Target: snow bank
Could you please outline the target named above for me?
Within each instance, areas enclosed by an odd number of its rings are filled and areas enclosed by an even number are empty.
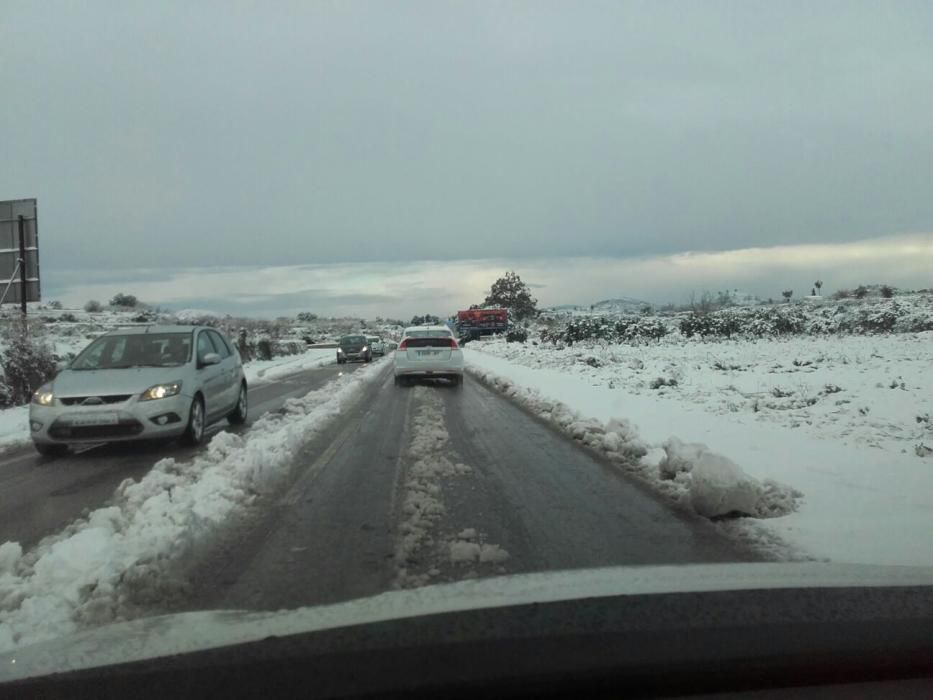
[[[292,374],[336,363],[336,355],[334,349],[308,349],[301,354],[284,358],[277,358],[270,360],[254,360],[243,364],[247,382],[251,386],[273,381]]]
[[[287,478],[294,457],[313,432],[321,430],[383,370],[376,364],[338,379],[300,399],[289,399],[281,413],[266,414],[244,436],[223,432],[216,435],[203,453],[189,463],[178,463],[173,457],[160,460],[139,482],[128,478],[117,489],[111,506],[98,509],[70,526],[60,535],[44,540],[33,551],[23,554],[17,542],[0,545],[0,650],[53,638],[74,631],[80,625],[110,622],[128,587],[150,585],[172,562],[222,526],[225,521],[260,495],[272,493]]]
[[[795,421],[778,422],[760,414],[731,411],[712,412],[696,397],[717,398],[713,386],[687,394],[685,383],[665,397],[641,385],[620,354],[611,372],[567,364],[574,356],[565,350],[560,365],[555,358],[562,352],[531,344],[510,352],[511,359],[496,356],[508,344],[495,342],[489,345],[480,341],[463,350],[472,370],[492,371],[510,385],[528,388],[597,421],[620,415],[636,417],[641,437],[650,447],[635,467],[621,466],[689,508],[688,470],[672,478],[660,478],[660,465],[668,456],[661,447],[674,432],[684,444],[707,444],[711,452],[727,456],[760,483],[764,495],[757,506],[762,517],[721,521],[718,527],[782,558],[809,558],[856,564],[933,567],[933,547],[918,532],[933,532],[933,472],[929,460],[876,437],[895,426],[871,418],[883,403],[875,401],[863,424],[851,424],[848,404],[834,407],[836,417],[846,421],[848,438],[828,430],[814,413],[797,416]],[[845,388],[875,386],[875,370],[905,378],[907,387],[927,387],[916,394],[917,405],[903,389],[874,389],[901,397],[903,412],[918,410],[923,419],[930,413],[929,346],[919,336],[834,338],[833,355],[849,373]],[[799,373],[813,368],[789,362],[798,343],[729,343],[734,359],[745,358],[745,365],[790,367]],[[707,366],[725,344],[695,344],[691,347],[637,349],[645,367],[661,367],[675,352],[684,358],[683,368]],[[816,345],[830,357],[827,343],[807,340],[811,358]],[[910,417],[911,431],[930,428]],[[820,387],[828,380],[843,384],[832,374],[819,377]],[[849,441],[857,431],[872,439]],[[766,376],[746,378],[750,385]],[[619,351],[610,347],[605,350],[607,357]]]
[[[29,406],[18,406],[0,410],[0,449],[6,449],[29,443],[31,439],[29,428]]]
[[[690,502],[695,511],[702,515],[710,518],[729,515],[753,515],[757,509],[757,503],[762,494],[758,482],[747,475],[732,461],[724,457],[704,452],[691,472],[690,493]]]
[[[795,510],[802,493],[772,481],[762,483],[747,474],[728,458],[713,453],[703,443],[685,443],[674,436],[663,443],[664,457],[658,462],[648,458],[649,446],[640,438],[637,428],[629,421],[614,416],[604,423],[594,418],[587,418],[560,402],[543,396],[536,390],[523,387],[492,371],[468,364],[468,371],[557,426],[574,439],[599,452],[677,502],[690,507],[703,517],[714,518],[723,516],[776,517]]]

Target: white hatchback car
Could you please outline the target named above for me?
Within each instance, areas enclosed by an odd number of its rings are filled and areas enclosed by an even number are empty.
[[[64,453],[70,444],[181,437],[186,443],[196,445],[202,441],[207,425],[225,418],[236,425],[247,420],[247,385],[238,351],[221,333],[213,328],[185,326],[148,326],[115,330],[96,339],[50,382],[36,391],[30,406],[30,425],[33,442],[39,452],[49,456]]]
[[[463,384],[464,362],[463,353],[450,329],[446,326],[418,326],[406,328],[403,333],[402,338],[394,354],[394,372],[396,385],[415,378],[439,378],[448,379],[459,385]]]

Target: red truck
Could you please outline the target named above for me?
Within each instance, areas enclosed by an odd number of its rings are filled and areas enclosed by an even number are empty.
[[[499,333],[505,333],[508,329],[508,313],[507,309],[491,308],[479,309],[462,310],[457,313],[456,329],[460,338],[468,337],[472,338]]]

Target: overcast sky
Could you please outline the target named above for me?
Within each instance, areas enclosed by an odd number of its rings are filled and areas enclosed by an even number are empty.
[[[710,252],[817,243],[833,244],[933,232],[933,2],[475,2],[45,2],[3,0],[0,23],[0,199],[38,196],[43,283],[47,292],[78,295],[77,284],[105,282],[132,291],[134,281],[183,279],[188,267],[210,283],[177,303],[228,303],[229,267],[247,287],[263,279],[256,271],[287,267],[293,286],[268,312],[328,301],[330,312],[398,306],[424,308],[432,293],[415,300],[388,281],[404,262],[496,259],[489,269],[527,264],[540,289],[557,289],[562,260],[572,256],[582,268],[629,270],[633,260],[662,259],[688,251]],[[690,265],[640,283],[609,274],[593,297],[652,296],[658,283],[723,288],[744,284],[728,266],[698,274]],[[793,275],[778,265],[745,283],[759,293]],[[906,284],[933,280],[889,264],[893,279],[866,280]],[[324,279],[309,266],[337,264]],[[445,277],[446,290],[457,284],[453,266]],[[933,239],[913,238],[929,254]],[[186,290],[160,287],[175,300]]]

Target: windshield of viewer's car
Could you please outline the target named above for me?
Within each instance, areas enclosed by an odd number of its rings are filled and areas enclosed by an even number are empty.
[[[0,2],[0,679],[5,651],[111,624],[180,612],[290,610],[378,596],[368,611],[386,617],[399,593],[478,601],[467,592],[474,581],[593,569],[662,566],[688,572],[766,562],[933,566],[933,0],[703,0],[410,0],[126,2]]]
[[[183,365],[190,360],[192,333],[152,333],[150,334],[130,334],[106,336],[98,339],[86,348],[71,364],[71,370],[81,370],[122,369],[134,367],[167,367]]]

